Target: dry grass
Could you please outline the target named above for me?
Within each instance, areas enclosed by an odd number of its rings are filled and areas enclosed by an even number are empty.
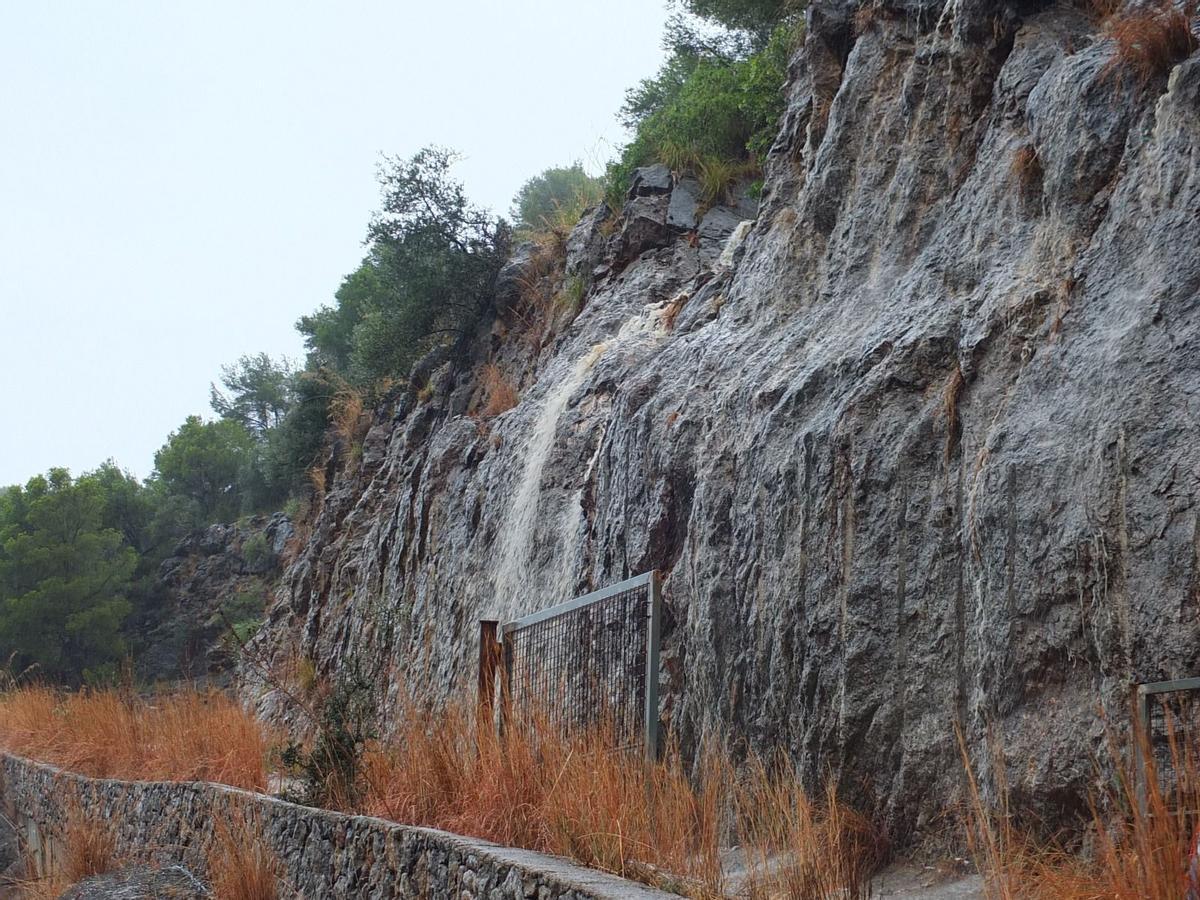
[[[751,886],[755,897],[808,896],[818,888],[829,896],[860,897],[867,876],[879,859],[879,844],[867,822],[840,803],[832,790],[811,801],[781,759],[769,765],[754,758],[739,768],[725,745],[709,741],[689,763],[676,748],[668,748],[662,760],[649,763],[638,752],[610,750],[618,742],[609,726],[567,735],[539,715],[498,735],[469,702],[436,709],[411,701],[395,712],[399,730],[387,743],[371,745],[365,756],[362,797],[357,811],[574,858],[584,864],[708,900],[727,890],[719,848],[735,843],[746,846],[757,869]],[[99,690],[71,696],[34,686],[0,696],[0,747],[97,777],[220,782],[262,791],[269,736],[249,715],[221,695],[184,694],[150,703]],[[219,822],[208,862],[216,896],[238,900],[276,897],[279,862],[254,836],[259,831],[233,815]],[[83,822],[73,872],[100,867],[111,857],[112,840],[96,824]]]
[[[1014,175],[1019,184],[1023,194],[1030,194],[1041,181],[1043,173],[1042,167],[1035,147],[1031,142],[1023,145],[1014,153],[1011,166]]]
[[[505,377],[496,364],[488,363],[481,368],[480,382],[484,395],[484,401],[479,414],[485,420],[493,418],[515,407],[519,398],[517,390]]]
[[[962,426],[959,411],[959,406],[965,387],[965,380],[961,365],[956,363],[947,380],[942,390],[942,412],[946,421],[947,433],[944,449],[944,460],[949,461],[957,449],[961,439]]]
[[[1151,758],[1143,739],[1139,754],[1123,753],[1116,740],[1110,740],[1110,750],[1119,762],[1106,791],[1091,802],[1095,850],[1087,857],[1068,851],[1060,842],[1031,835],[1015,827],[1003,771],[997,773],[996,804],[986,803],[963,750],[969,790],[968,838],[979,867],[985,876],[987,896],[996,900],[1177,900],[1191,889],[1200,891],[1200,872],[1196,872],[1196,810],[1200,810],[1200,759],[1195,746],[1185,746],[1171,733],[1168,737],[1176,782],[1166,787],[1152,761],[1142,766],[1134,760]],[[1144,802],[1139,796],[1138,784],[1146,784]]]
[[[797,883],[824,884],[848,897],[865,896],[861,888],[879,856],[862,848],[875,846],[865,821],[839,804],[832,790],[819,802],[809,802],[787,767],[751,761],[740,776],[730,753],[719,743],[709,742],[689,767],[676,749],[668,749],[661,761],[650,763],[633,752],[614,752],[614,731],[604,726],[567,737],[538,715],[498,736],[490,726],[480,727],[474,709],[460,703],[433,715],[416,705],[404,712],[401,731],[388,746],[372,748],[366,760],[365,812],[397,820],[473,835],[497,842],[571,857],[589,866],[701,898],[720,897],[726,887],[719,850],[725,842],[745,843],[764,860],[796,854],[797,863],[760,871],[754,883],[761,896],[811,896],[789,893]],[[803,802],[803,815],[792,804]]]
[[[116,839],[111,824],[97,819],[85,813],[79,804],[70,805],[62,841],[64,854],[61,864],[61,874],[71,885],[85,878],[113,871],[116,855]]]
[[[208,877],[213,896],[225,900],[276,900],[279,896],[280,865],[277,856],[262,842],[261,829],[248,822],[244,816],[235,816],[232,821],[224,820],[216,821],[214,829],[214,840],[208,854]]]
[[[366,410],[362,393],[349,384],[343,383],[331,399],[329,409],[330,421],[336,433],[348,446],[361,442],[369,426],[370,417]]]
[[[254,790],[264,790],[268,781],[265,765],[272,737],[252,716],[224,694],[186,692],[147,701],[110,690],[89,690],[69,695],[36,685],[0,695],[0,747],[11,752],[47,762],[91,777],[173,781],[211,781]]]
[[[309,481],[313,489],[315,497],[318,501],[325,496],[327,485],[327,478],[325,466],[319,464],[311,467],[308,472]]]
[[[1200,45],[1191,25],[1197,14],[1197,2],[1190,0],[1182,6],[1168,0],[1156,6],[1143,6],[1109,19],[1108,32],[1114,43],[1114,52],[1105,73],[1127,72],[1137,84],[1144,87],[1153,81],[1164,76],[1176,65],[1189,57]]]
[[[769,766],[758,760],[753,761],[740,799],[741,832],[745,844],[758,850],[758,872],[750,884],[751,897],[786,897],[809,898],[843,897],[847,899],[869,897],[871,876],[886,857],[886,848],[880,834],[870,821],[839,803],[833,783],[828,783],[823,802],[814,802],[797,782],[787,761],[781,757]]]

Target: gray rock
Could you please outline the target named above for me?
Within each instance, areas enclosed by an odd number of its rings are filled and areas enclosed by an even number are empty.
[[[680,179],[672,191],[667,213],[667,223],[670,227],[685,230],[691,230],[696,227],[701,195],[701,189],[698,181],[691,177],[685,177]]]
[[[568,237],[566,249],[565,271],[569,277],[588,273],[601,263],[605,254],[607,240],[604,233],[604,224],[612,214],[606,203],[602,203],[585,212]]]
[[[986,787],[1004,764],[1015,796],[1050,824],[1086,814],[1095,758],[1107,755],[1099,709],[1123,723],[1130,684],[1200,672],[1200,433],[1194,417],[1200,391],[1199,58],[1139,91],[1105,74],[1112,50],[1097,25],[1062,4],[1039,10],[977,0],[949,6],[914,0],[857,34],[853,4],[817,0],[804,47],[792,63],[783,128],[769,159],[765,201],[732,275],[712,276],[696,248],[667,227],[668,185],[634,194],[621,237],[629,264],[604,280],[566,332],[528,356],[521,401],[481,439],[460,419],[398,424],[373,479],[322,509],[310,544],[286,574],[261,649],[283,660],[302,652],[334,671],[348,651],[396,676],[379,690],[395,699],[411,671],[443,690],[473,673],[475,619],[510,616],[654,567],[667,576],[662,716],[686,748],[711,726],[731,730],[758,749],[785,748],[812,782],[834,770],[848,796],[886,823],[901,844],[935,841],[964,784],[954,724],[962,725],[971,763]],[[1016,151],[1033,143],[1043,174],[1028,190],[1013,167]],[[686,300],[671,329],[653,327],[648,311],[679,296]],[[521,484],[533,481],[534,517],[516,516]],[[736,217],[716,212],[707,249]],[[532,434],[554,435],[542,454],[530,453]],[[510,538],[518,521],[534,522],[527,537]]]
[[[662,164],[656,164],[636,169],[634,173],[628,195],[630,199],[638,197],[662,194],[671,192],[673,184],[673,177],[669,168]]]
[[[623,211],[623,224],[620,234],[621,256],[625,259],[636,257],[647,250],[665,246],[672,239],[672,233],[667,224],[667,214],[671,195],[665,194],[636,196],[627,203]]]

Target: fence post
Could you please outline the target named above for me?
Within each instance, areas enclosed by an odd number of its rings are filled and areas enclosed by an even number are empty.
[[[1144,816],[1147,812],[1147,786],[1149,759],[1153,752],[1151,745],[1149,697],[1142,684],[1133,687],[1134,701],[1133,751],[1134,759],[1134,771],[1136,782],[1136,797],[1140,813]]]
[[[647,650],[646,657],[644,732],[647,758],[652,761],[657,759],[658,753],[659,718],[659,678],[660,656],[659,646],[661,621],[661,587],[657,570],[651,573],[648,590]]]
[[[478,680],[479,704],[486,721],[491,721],[494,714],[496,680],[500,662],[500,651],[497,635],[499,621],[495,620],[479,619],[479,665]]]

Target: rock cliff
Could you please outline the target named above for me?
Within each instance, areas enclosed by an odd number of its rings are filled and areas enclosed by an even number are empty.
[[[1139,86],[1112,64],[1113,45],[1096,19],[1069,3],[897,0],[865,6],[817,0],[789,74],[788,103],[757,212],[732,201],[704,212],[694,187],[659,168],[641,172],[615,232],[587,216],[569,241],[567,271],[589,283],[579,314],[531,337],[505,318],[506,298],[531,280],[520,253],[504,275],[496,325],[479,339],[473,366],[433,368],[427,388],[378,411],[360,458],[333,478],[306,548],[287,571],[258,646],[279,661],[302,655],[327,674],[352,654],[369,661],[393,695],[415,674],[441,687],[473,676],[476,619],[529,611],[653,567],[665,573],[664,718],[686,744],[718,725],[760,747],[785,746],[809,777],[830,769],[906,843],[934,839],[963,783],[953,725],[961,722],[974,763],[986,778],[1003,752],[1017,797],[1055,820],[1083,807],[1104,730],[1097,709],[1122,718],[1131,682],[1197,674],[1200,631],[1200,430],[1200,55]],[[488,420],[477,415],[483,362],[519,389],[518,405]]]
[[[151,627],[147,627],[138,661],[141,675],[148,680],[222,678],[237,664],[237,641],[246,639],[263,617],[272,582],[280,576],[284,557],[295,530],[284,513],[268,516],[254,516],[236,523],[214,525],[186,536],[159,568],[158,580],[166,591],[167,603]]]

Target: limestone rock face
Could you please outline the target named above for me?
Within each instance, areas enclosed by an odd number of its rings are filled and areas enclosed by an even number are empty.
[[[220,677],[234,668],[237,655],[228,635],[231,626],[242,626],[261,617],[273,582],[283,569],[282,560],[296,530],[282,512],[269,516],[253,516],[238,523],[216,524],[186,536],[159,568],[158,579],[168,597],[160,620],[146,627],[145,647],[137,654],[143,677],[153,679]]]
[[[476,619],[510,617],[655,567],[665,573],[664,719],[688,746],[709,726],[731,729],[759,748],[784,747],[814,781],[831,768],[850,792],[890,823],[898,844],[934,838],[962,784],[955,722],[984,781],[1004,756],[1015,793],[1053,820],[1082,809],[1104,741],[1098,706],[1120,722],[1131,682],[1195,675],[1200,665],[1200,56],[1142,88],[1122,78],[1099,26],[1066,3],[1037,9],[978,0],[942,5],[909,0],[856,16],[854,4],[817,0],[804,46],[791,65],[788,102],[754,226],[726,269],[709,248],[744,218],[728,208],[715,214],[703,242],[667,227],[672,182],[657,171],[633,197],[636,255],[600,273],[573,322],[538,344],[491,335],[488,353],[521,390],[518,406],[487,421],[451,412],[446,393],[400,403],[376,424],[371,451],[332,485],[306,548],[287,572],[260,645],[280,658],[307,656],[326,674],[354,654],[373,666],[393,697],[412,679],[444,689],[474,677]],[[255,693],[265,711],[277,697]]]

